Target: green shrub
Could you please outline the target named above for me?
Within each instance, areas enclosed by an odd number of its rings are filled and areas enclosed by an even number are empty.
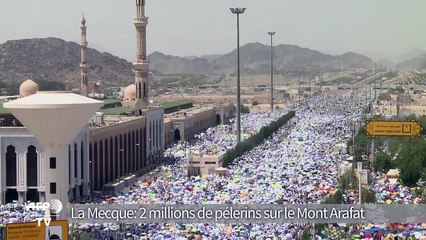
[[[295,116],[295,112],[292,111],[282,116],[277,120],[272,122],[267,126],[262,127],[258,133],[250,137],[244,141],[236,145],[234,149],[229,150],[224,154],[223,158],[224,166],[228,166],[237,158],[241,156],[263,142],[263,140],[269,137],[292,118]]]
[[[341,191],[339,190],[338,190],[333,194],[331,196],[331,194],[325,199],[323,200],[323,204],[341,204],[343,201],[343,196]]]
[[[393,168],[392,160],[391,156],[387,153],[383,151],[380,151],[375,157],[373,164],[373,167],[375,171],[389,171],[389,169]]]
[[[250,111],[249,107],[245,106],[246,105],[241,105],[241,113],[250,113]]]

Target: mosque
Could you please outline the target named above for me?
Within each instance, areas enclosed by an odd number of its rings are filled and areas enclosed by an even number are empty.
[[[43,145],[39,141],[18,119],[0,104],[0,203],[31,201],[36,202],[50,199],[49,194],[55,194],[59,191],[67,192],[67,200],[72,201],[96,192],[105,194],[121,191],[136,182],[138,177],[153,169],[162,158],[164,149],[172,143],[189,138],[193,134],[215,125],[228,122],[234,115],[234,105],[203,105],[195,106],[192,101],[177,102],[163,106],[154,106],[149,103],[149,64],[146,53],[146,28],[149,20],[145,15],[145,0],[136,0],[137,16],[133,19],[136,30],[136,58],[132,65],[135,76],[135,82],[125,88],[123,101],[108,99],[104,101],[104,107],[98,112],[93,117],[68,146],[68,158],[64,164],[69,168],[61,170],[64,175],[68,176],[68,186],[57,186],[56,182],[49,177],[51,182],[46,181],[46,166],[55,167],[56,163],[46,152]],[[86,20],[83,15],[81,23],[81,58],[80,67],[81,78],[80,95],[89,96],[89,74],[90,64],[87,60]],[[19,98],[24,98],[38,93],[39,87],[35,81],[28,79],[20,85]]]

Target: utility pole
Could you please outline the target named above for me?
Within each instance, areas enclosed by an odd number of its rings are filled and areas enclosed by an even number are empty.
[[[368,102],[367,97],[368,99],[368,82],[365,89],[365,106],[367,106]]]
[[[374,98],[371,104],[371,116],[374,116],[374,106],[373,108],[375,101],[376,103],[376,80],[377,70],[376,72],[377,65],[378,64],[374,63]],[[375,155],[374,148],[374,138],[372,138],[371,141],[371,163],[375,162],[374,161],[374,153]],[[361,178],[361,175],[360,176]]]
[[[373,102],[376,101],[376,96],[377,98],[376,93],[376,86],[377,82],[376,84],[377,78],[376,79],[377,71],[377,65],[375,62],[374,67],[375,65],[374,70],[374,97]]]
[[[284,71],[284,76],[285,92],[285,96],[289,96],[288,92],[287,79],[287,73],[288,72]],[[287,108],[287,103],[289,99],[285,98],[286,110]]]
[[[312,90],[313,92],[312,85],[312,74],[310,69],[309,79],[310,77],[310,97],[312,97]]]
[[[274,85],[273,76],[274,67],[273,62],[273,35],[275,35],[275,32],[268,32],[271,38],[271,47],[270,45],[271,51],[271,97],[270,102],[271,108],[271,112],[273,112],[273,96],[274,90],[273,83]]]
[[[373,163],[375,158],[375,138],[372,138],[371,145],[371,155],[372,155],[371,159],[371,163]]]
[[[298,74],[298,105],[300,108],[300,103],[301,99],[300,94],[300,71]]]
[[[359,203],[361,206],[362,202],[362,195],[361,191],[362,193],[361,178],[362,166],[362,162],[358,162],[358,177],[359,175],[358,179],[359,185],[358,183],[359,187],[358,185],[359,189],[358,191],[359,195]]]

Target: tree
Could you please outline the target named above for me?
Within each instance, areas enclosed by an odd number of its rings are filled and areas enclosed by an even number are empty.
[[[337,190],[334,194],[330,195],[325,199],[324,198],[323,204],[341,204],[343,201],[343,196],[341,191],[339,190]]]
[[[375,157],[373,164],[373,167],[375,171],[386,171],[386,173],[389,169],[393,168],[392,160],[391,156],[387,153],[383,151],[380,151]]]
[[[414,160],[409,160],[402,166],[401,167],[400,174],[400,178],[403,183],[407,185],[411,186],[415,185],[422,175],[422,169],[418,161]]]
[[[63,82],[53,81],[49,81],[39,80],[41,81],[37,81],[39,86],[39,89],[42,91],[48,91],[61,90],[65,90],[65,84]]]
[[[383,100],[389,101],[392,100],[391,94],[390,94],[386,92],[385,93],[381,93],[378,98],[378,99]]]
[[[400,171],[400,178],[403,183],[407,185],[415,185],[419,179],[425,176],[426,162],[426,156],[424,153],[426,150],[426,142],[424,138],[418,138],[406,142],[403,146],[399,152],[396,162]]]
[[[242,104],[241,107],[241,113],[250,113],[250,111],[249,107],[246,106]]]
[[[376,203],[376,201],[375,192],[369,189],[361,187],[363,188],[361,190],[362,194],[361,196],[362,200],[361,198],[362,203]]]
[[[404,93],[404,91],[403,87],[399,86],[395,88],[396,91],[400,93]]]
[[[419,117],[418,120],[423,128],[422,135],[426,135],[426,115],[423,115]]]

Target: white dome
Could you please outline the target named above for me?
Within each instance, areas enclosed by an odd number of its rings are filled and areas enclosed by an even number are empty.
[[[136,88],[135,84],[130,84],[132,85],[127,86],[124,91],[124,101],[135,101],[136,97]]]
[[[29,79],[25,81],[20,85],[19,92],[20,97],[25,97],[37,93],[39,89],[38,84],[33,81],[34,80]]]

